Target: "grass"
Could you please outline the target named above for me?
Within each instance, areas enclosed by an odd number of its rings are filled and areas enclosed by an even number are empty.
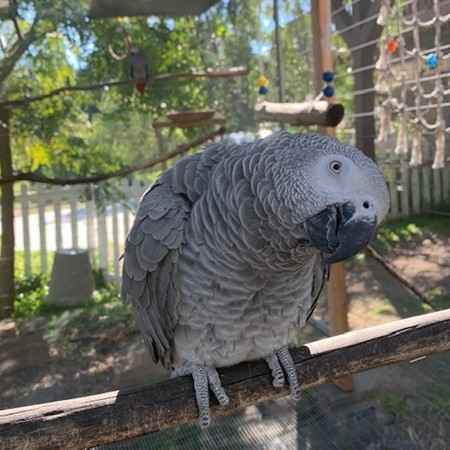
[[[48,334],[54,341],[67,342],[71,337],[109,329],[119,323],[126,324],[132,322],[133,314],[129,304],[123,305],[120,301],[117,287],[112,283],[108,283],[100,270],[93,269],[95,285],[95,291],[93,300],[81,305],[73,307],[62,307],[46,304],[45,299],[49,292],[50,278],[50,272],[34,273],[30,276],[25,276],[25,260],[23,251],[16,251],[15,256],[15,277],[16,299],[14,305],[14,318],[19,325],[28,319],[39,315],[48,318]],[[31,261],[33,269],[40,271],[40,251],[31,251]],[[55,252],[51,252],[48,257],[48,269],[51,269]]]
[[[110,330],[118,324],[131,326],[134,317],[130,304],[123,304],[119,301],[103,302],[94,301],[85,305],[53,313],[49,318],[47,329],[49,339],[60,344],[65,344],[71,339],[100,333],[105,330]]]
[[[93,300],[84,304],[71,307],[62,307],[45,304],[45,298],[48,293],[49,283],[49,274],[36,274],[16,281],[16,296],[14,316],[19,325],[27,319],[40,315],[47,318],[47,332],[50,339],[61,344],[65,344],[72,338],[94,333],[100,333],[104,330],[110,329],[118,324],[131,326],[134,316],[130,305],[120,303],[117,287],[113,284],[106,282],[101,271],[94,270],[94,275],[96,290]]]
[[[432,233],[449,235],[450,226],[450,216],[436,215],[421,215],[412,217],[392,220],[384,223],[378,231],[377,240],[374,244],[380,252],[385,253],[397,245],[403,242],[407,242],[426,233]]]

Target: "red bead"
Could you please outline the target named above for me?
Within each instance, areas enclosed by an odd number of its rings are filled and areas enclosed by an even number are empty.
[[[394,53],[396,50],[398,46],[398,41],[394,40],[391,40],[388,44],[388,49],[390,53]]]

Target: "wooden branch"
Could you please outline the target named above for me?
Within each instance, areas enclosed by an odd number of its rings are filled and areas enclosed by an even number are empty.
[[[22,39],[17,39],[6,51],[4,57],[0,63],[0,85],[3,83],[13,70],[15,66],[22,56],[28,50],[29,46],[45,35],[45,32],[39,32],[38,34],[37,28],[40,18],[37,13],[33,22],[29,29],[22,37]],[[0,104],[2,104],[1,100]]]
[[[344,107],[340,104],[332,104],[326,101],[312,101],[300,103],[273,103],[265,101],[256,104],[254,109],[256,121],[267,121],[285,123],[293,125],[301,125],[308,126],[312,125],[329,126],[334,127],[338,125],[342,119],[344,114]]]
[[[38,175],[34,173],[23,173],[7,177],[0,178],[0,185],[22,181],[30,181],[55,185],[72,185],[93,183],[127,175],[134,172],[150,168],[158,164],[166,161],[177,156],[181,155],[189,150],[206,142],[217,136],[224,134],[227,129],[223,126],[218,129],[201,136],[198,138],[185,144],[179,145],[174,151],[150,160],[146,162],[101,175],[68,179],[51,178]]]
[[[416,287],[408,280],[401,274],[397,271],[395,267],[379,254],[372,246],[368,245],[366,248],[368,255],[378,262],[386,271],[396,279],[410,292],[417,297],[420,301],[425,303],[429,305],[435,311],[439,309],[434,303],[426,294]]]
[[[181,129],[190,128],[207,126],[218,125],[226,125],[226,119],[222,118],[209,118],[211,119],[192,121],[183,121],[177,122],[169,121],[153,122],[152,126],[155,130],[163,128],[183,128]]]
[[[111,392],[98,395],[0,411],[0,449],[24,448],[28,450],[46,448],[70,450],[96,446],[162,430],[196,420],[198,412],[195,401],[192,380],[189,376],[137,388]],[[302,389],[308,389],[342,376],[405,360],[410,360],[430,354],[450,350],[450,309],[352,332],[291,349]],[[265,362],[257,361],[220,370],[222,384],[230,398],[230,406],[226,408],[219,406],[215,400],[211,399],[213,414],[220,413],[288,394],[287,387],[277,393],[272,387],[270,372]]]
[[[87,85],[67,86],[63,86],[44,94],[39,95],[32,97],[25,97],[16,99],[0,101],[0,106],[11,107],[22,107],[34,102],[43,100],[60,94],[65,92],[82,91],[87,91],[101,89],[105,87],[122,86],[137,83],[132,78],[125,80],[111,80]],[[182,78],[223,78],[248,75],[249,69],[242,67],[235,68],[215,70],[217,69],[208,69],[204,71],[197,71],[178,73],[154,75],[147,80],[148,84]]]

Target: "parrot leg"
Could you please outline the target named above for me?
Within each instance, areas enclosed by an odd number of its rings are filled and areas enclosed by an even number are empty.
[[[301,392],[298,381],[297,374],[294,363],[287,347],[283,347],[266,359],[268,365],[273,377],[273,381],[272,383],[275,389],[279,389],[283,386],[285,379],[284,373],[286,374],[290,390],[290,397],[295,400],[299,400],[301,397]]]
[[[274,353],[266,359],[267,362],[272,375],[273,379],[272,383],[275,389],[281,389],[283,386],[285,381],[285,377],[281,366],[276,353]]]
[[[172,379],[179,376],[192,375],[194,382],[194,387],[196,395],[196,399],[199,410],[200,425],[203,427],[209,426],[210,422],[209,394],[208,387],[209,387],[221,405],[224,406],[229,403],[229,399],[221,385],[220,379],[217,370],[214,368],[191,363],[186,361],[175,369],[171,376]]]

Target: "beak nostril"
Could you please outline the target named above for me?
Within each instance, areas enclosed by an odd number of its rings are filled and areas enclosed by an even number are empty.
[[[368,201],[366,201],[363,203],[363,207],[366,209],[369,209],[370,205]]]

